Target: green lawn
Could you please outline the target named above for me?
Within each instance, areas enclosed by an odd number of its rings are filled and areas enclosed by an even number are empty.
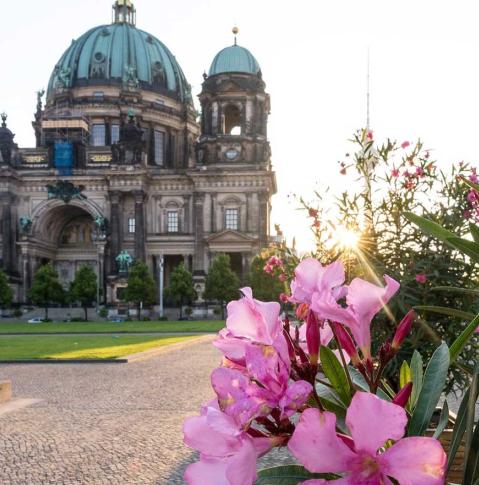
[[[47,336],[40,337],[29,336],[22,336],[18,337],[0,337],[0,360],[47,359],[99,359],[116,358],[135,353],[195,338],[195,336],[165,337],[127,336]]]
[[[167,333],[176,332],[217,332],[226,325],[223,321],[204,321],[138,322],[134,322],[114,323],[105,321],[101,322],[70,323],[56,322],[30,324],[26,322],[18,322],[12,323],[0,322],[0,334],[27,333],[116,333],[114,334],[129,332],[137,333],[148,332],[163,332]]]

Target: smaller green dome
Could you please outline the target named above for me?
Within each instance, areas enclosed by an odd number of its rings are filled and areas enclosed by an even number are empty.
[[[209,71],[210,76],[223,73],[235,72],[252,74],[257,75],[261,72],[261,70],[258,62],[250,51],[245,48],[235,44],[235,45],[223,49],[214,58]]]

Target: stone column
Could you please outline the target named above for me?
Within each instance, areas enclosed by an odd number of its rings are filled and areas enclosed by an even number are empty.
[[[215,193],[211,195],[211,203],[212,201],[211,208],[211,232],[214,233],[218,231],[217,226],[217,194]]]
[[[260,250],[268,245],[269,224],[269,198],[267,192],[261,192],[258,194],[259,212],[259,219],[258,230],[259,228],[258,237],[260,246]]]
[[[203,205],[205,196],[204,193],[195,192],[194,195],[194,223],[195,245],[194,270],[195,273],[204,273],[205,271],[204,251],[205,247],[204,238],[204,216]]]
[[[15,243],[16,245],[15,236],[16,233],[15,228],[15,222],[13,219],[11,210],[13,203],[13,196],[7,192],[0,195],[1,233],[2,231],[2,252],[3,268],[7,274],[12,274],[15,269],[15,263],[16,259],[15,254]]]
[[[218,134],[219,114],[219,109],[218,104],[215,100],[212,104],[212,134],[214,135]]]
[[[145,244],[146,240],[145,233],[144,207],[145,192],[141,191],[137,191],[133,193],[135,200],[135,258],[138,260],[145,261]]]
[[[245,230],[247,232],[252,232],[252,221],[253,217],[252,208],[252,193],[247,193],[246,196],[246,208],[245,213],[246,211]]]
[[[116,259],[121,249],[120,214],[120,207],[121,193],[117,191],[109,192],[111,210],[110,211],[110,274],[117,274]]]

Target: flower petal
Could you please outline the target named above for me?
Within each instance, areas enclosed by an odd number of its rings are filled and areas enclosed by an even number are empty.
[[[245,296],[239,300],[233,301],[228,304],[227,309],[228,316],[226,322],[227,327],[232,336],[239,337],[243,337],[253,341],[270,345],[282,330],[281,324],[279,320],[280,304],[276,302],[271,302],[267,303],[252,299],[251,288],[243,288],[242,291]]]
[[[186,445],[203,453],[219,457],[224,456],[233,452],[239,448],[240,444],[239,438],[234,435],[238,432],[233,420],[219,411],[208,408],[208,414],[203,415],[186,419],[183,426],[184,437],[184,441]],[[224,416],[224,420],[219,417],[216,421],[211,422],[211,414],[215,411]],[[224,424],[224,429],[221,428]]]
[[[407,423],[407,415],[403,408],[384,400],[370,393],[357,391],[355,394],[347,411],[346,422],[354,441],[356,451],[365,451],[374,456],[379,448],[389,439],[398,440],[404,435],[405,427]]]
[[[229,485],[226,476],[226,463],[223,459],[203,457],[199,461],[192,464],[187,467],[184,475],[185,481],[188,485]]]
[[[402,485],[443,485],[445,477],[446,455],[439,441],[435,439],[426,437],[409,437],[400,440],[379,457],[382,473],[396,479]]]
[[[355,457],[355,453],[348,448],[338,437],[335,430],[336,422],[336,417],[333,413],[327,412],[321,412],[313,408],[309,408],[303,412],[297,425],[292,437],[288,443],[288,447],[291,452],[298,460],[302,464],[311,472],[323,473],[334,472],[342,472],[348,470],[348,462]]]
[[[298,409],[305,403],[312,391],[312,385],[304,380],[294,382],[288,386],[286,392],[279,402],[279,405],[282,412],[282,417],[289,417],[296,413]]]

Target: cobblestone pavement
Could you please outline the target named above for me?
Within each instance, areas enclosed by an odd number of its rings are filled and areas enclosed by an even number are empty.
[[[146,361],[128,364],[70,365],[18,365],[0,366],[0,378],[12,379],[15,397],[39,398],[43,401],[28,407],[0,416],[0,485],[75,484],[136,484],[181,484],[185,465],[197,457],[182,444],[182,423],[185,417],[198,413],[199,405],[212,397],[208,376],[219,360],[219,355],[210,342],[203,342],[166,353]]]

